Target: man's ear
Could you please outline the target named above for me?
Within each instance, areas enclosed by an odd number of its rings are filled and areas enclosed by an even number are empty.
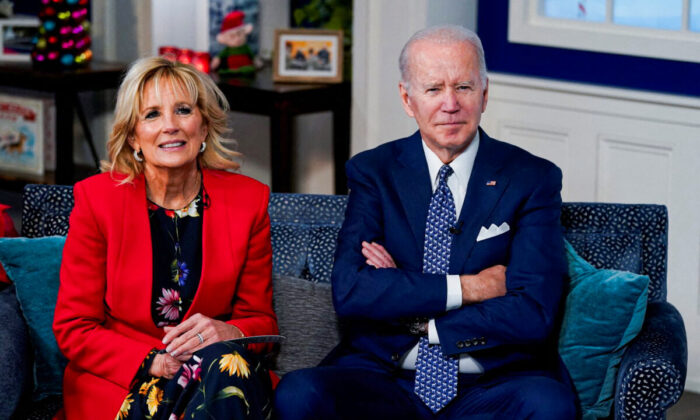
[[[412,104],[410,96],[404,82],[399,82],[399,90],[400,96],[402,103],[403,108],[409,117],[414,118],[414,114],[411,106]]]
[[[487,77],[486,82],[486,86],[483,92],[482,113],[485,112],[487,105],[488,99],[488,95],[489,81]]]

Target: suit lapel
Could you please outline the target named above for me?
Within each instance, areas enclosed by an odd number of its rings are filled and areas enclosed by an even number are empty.
[[[417,130],[409,139],[398,156],[398,164],[393,172],[395,188],[398,192],[403,209],[405,213],[419,249],[422,256],[426,221],[432,190],[430,182],[428,168],[419,133]]]
[[[461,232],[454,237],[450,259],[450,273],[460,273],[470,254],[475,244],[479,231],[483,225],[487,223],[492,212],[506,188],[510,180],[509,176],[503,170],[503,158],[496,143],[480,129],[480,142],[470,178],[464,203],[457,222]]]

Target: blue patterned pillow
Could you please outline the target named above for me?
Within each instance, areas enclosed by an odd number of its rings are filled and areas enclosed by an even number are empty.
[[[17,298],[28,328],[34,353],[34,373],[35,383],[33,397],[35,402],[51,395],[60,395],[62,391],[62,381],[66,360],[59,350],[52,330],[53,316],[57,298],[62,251],[65,240],[64,236],[49,236],[38,238],[0,238],[0,259],[9,277],[15,285]]]
[[[641,330],[646,310],[649,280],[648,276],[621,271],[605,269],[597,269],[580,257],[569,242],[565,242],[570,281],[559,342],[559,352],[568,369],[580,400],[584,419],[592,419],[609,416],[614,398],[614,388],[619,364],[626,346]]]

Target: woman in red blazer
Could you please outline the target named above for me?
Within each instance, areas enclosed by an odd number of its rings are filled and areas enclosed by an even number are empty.
[[[226,128],[227,100],[210,78],[192,67],[160,58],[139,59],[129,70],[119,90],[112,134],[108,143],[109,162],[103,164],[103,173],[79,182],[74,187],[75,202],[63,255],[59,293],[53,325],[59,347],[69,360],[64,377],[64,417],[70,419],[180,418],[188,417],[264,418],[270,411],[271,379],[256,354],[266,348],[259,344],[245,348],[228,340],[252,335],[277,334],[277,322],[272,307],[270,221],[267,212],[269,188],[242,175],[223,170],[239,167],[232,159],[236,155],[221,144]]]

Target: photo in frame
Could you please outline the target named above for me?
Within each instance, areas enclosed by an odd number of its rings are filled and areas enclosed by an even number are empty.
[[[275,33],[275,50],[273,56],[274,82],[329,83],[340,83],[343,79],[343,32],[339,30],[299,29],[277,29]]]
[[[28,16],[18,17],[8,19],[0,19],[0,61],[19,61],[29,62],[31,53],[40,24],[39,19]]]

